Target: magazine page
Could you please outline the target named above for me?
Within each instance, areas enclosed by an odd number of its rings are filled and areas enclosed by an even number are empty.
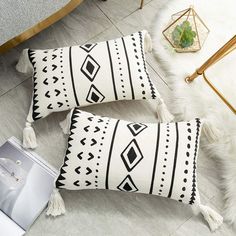
[[[26,151],[14,145],[12,141],[8,141],[0,147],[0,210],[3,212],[26,232],[46,206],[51,194],[56,173],[51,168],[47,168],[45,163],[42,164],[40,160],[37,162],[32,159],[32,154],[30,154]]]
[[[28,155],[26,156],[31,159],[35,162],[42,166],[45,170],[46,171],[48,171],[50,175],[55,176],[59,175],[58,174],[58,170],[57,170],[47,162],[40,156],[32,150],[31,149],[27,149],[27,150],[22,147],[22,143],[16,138],[14,137],[12,137],[8,139],[8,143],[9,142],[16,148],[20,151],[24,153],[24,155]]]
[[[1,211],[0,212],[0,227],[1,235],[4,236],[20,236],[24,235],[25,231],[20,227],[5,214]]]

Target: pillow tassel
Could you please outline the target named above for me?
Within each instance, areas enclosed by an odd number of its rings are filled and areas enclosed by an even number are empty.
[[[145,34],[144,43],[144,47],[145,53],[153,51],[152,50],[152,40],[150,35],[147,31]]]
[[[203,131],[205,134],[209,142],[212,143],[219,141],[219,140],[221,137],[222,136],[220,131],[217,127],[212,124],[212,122],[208,119],[203,119]]]
[[[67,118],[66,119],[60,122],[59,124],[64,134],[69,134],[69,127],[68,123]]]
[[[33,68],[31,62],[29,60],[28,53],[28,49],[24,49],[21,54],[18,62],[16,66],[16,69],[18,72],[28,74],[33,72]]]
[[[73,108],[67,115],[65,119],[66,120],[61,121],[59,124],[64,134],[69,134],[70,130],[71,116],[73,112]]]
[[[174,117],[169,111],[167,107],[162,98],[159,98],[157,104],[157,115],[158,117],[161,122],[171,122],[174,118]]]
[[[60,215],[65,214],[66,210],[65,211],[65,206],[64,201],[60,194],[58,189],[56,188],[54,188],[49,200],[47,209],[46,214],[47,216],[51,216],[55,217]]]
[[[29,148],[33,149],[37,147],[36,136],[33,128],[30,122],[26,122],[26,125],[23,131],[23,147],[27,149]]]
[[[223,223],[223,217],[218,213],[211,208],[205,205],[200,204],[198,205],[193,205],[192,207],[194,214],[198,214],[200,212],[203,216],[204,218],[207,222],[209,226],[211,231],[213,232],[219,228]]]

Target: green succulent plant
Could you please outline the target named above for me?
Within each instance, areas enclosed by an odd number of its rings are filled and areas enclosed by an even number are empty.
[[[185,20],[187,21],[182,22],[181,24],[176,26],[172,33],[172,38],[174,42],[174,45],[178,47],[185,48],[192,46],[194,42],[194,38],[196,37],[196,32],[192,30],[192,28],[189,21]]]

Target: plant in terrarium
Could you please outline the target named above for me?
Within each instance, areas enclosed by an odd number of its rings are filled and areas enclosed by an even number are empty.
[[[192,30],[192,29],[191,25],[189,21],[186,20],[181,23],[181,24],[176,26],[174,29],[172,33],[172,38],[174,42],[174,45],[178,47],[185,48],[192,46],[194,42],[194,38],[196,37],[196,32]]]

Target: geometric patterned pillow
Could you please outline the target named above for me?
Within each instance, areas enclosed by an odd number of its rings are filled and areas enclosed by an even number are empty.
[[[96,103],[101,103],[122,100],[160,99],[160,95],[150,78],[147,70],[147,66],[145,58],[145,52],[151,50],[151,40],[148,31],[144,30],[130,35],[112,40],[96,43],[89,43],[82,45],[46,50],[38,50],[26,49],[17,66],[18,71],[26,72],[33,69],[33,78],[34,86],[31,105],[27,120],[28,124],[48,115],[53,112],[68,110],[75,107],[82,106],[87,106]]]
[[[70,124],[69,131],[68,146],[62,167],[55,183],[56,188],[61,189],[77,190],[90,189],[104,189],[117,190],[125,192],[133,192],[158,195],[164,197],[170,198],[186,204],[195,205],[202,209],[197,186],[197,159],[200,135],[201,131],[201,122],[198,118],[188,122],[168,123],[148,124],[131,122],[93,115],[75,108],[68,119]]]
[[[158,195],[174,199],[189,204],[194,204],[197,194],[196,171],[196,164],[201,127],[201,123],[199,119],[188,122],[148,124],[140,123],[136,123],[104,117],[96,116],[75,108],[72,113],[69,139],[64,164],[61,168],[61,172],[56,181],[56,187],[73,190],[88,189],[107,189],[118,190],[126,192],[138,192]]]

